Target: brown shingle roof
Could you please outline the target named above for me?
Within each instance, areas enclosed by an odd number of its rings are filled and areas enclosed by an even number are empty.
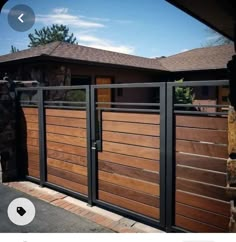
[[[214,69],[224,69],[234,53],[234,48],[233,44],[228,45],[200,48],[195,49],[163,58],[154,59],[130,55],[83,46],[70,44],[56,41],[52,43],[17,52],[16,53],[0,56],[0,64],[9,62],[19,60],[42,56],[49,56],[57,58],[62,58],[70,60],[84,61],[96,63],[117,65],[131,67],[153,70],[170,71],[174,72],[179,71],[205,70]]]
[[[5,55],[0,56],[0,63],[8,62],[18,60],[26,59],[34,57],[36,57],[44,55],[50,55],[60,43],[61,42],[54,42],[49,44],[43,45],[29,49],[24,50],[17,52]]]
[[[0,63],[7,62],[45,55],[58,58],[63,58],[73,60],[84,61],[96,63],[108,64],[124,66],[139,68],[157,70],[167,71],[159,62],[153,59],[131,55],[124,54],[110,51],[102,50],[84,46],[59,42],[55,42],[48,44],[21,51],[11,54],[0,56]]]
[[[235,52],[234,53],[234,48],[233,44],[227,44],[229,45],[215,46],[211,47],[199,48],[191,50],[164,58],[158,58],[157,60],[167,69],[171,71],[186,71],[199,70],[218,69],[222,69],[226,68],[227,62],[231,59]]]

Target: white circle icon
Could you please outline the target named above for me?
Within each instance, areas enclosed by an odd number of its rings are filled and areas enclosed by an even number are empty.
[[[8,209],[8,216],[12,223],[13,223],[19,226],[24,226],[32,222],[35,216],[36,212],[34,204],[28,199],[24,198],[18,198],[16,199],[15,199],[9,204]]]

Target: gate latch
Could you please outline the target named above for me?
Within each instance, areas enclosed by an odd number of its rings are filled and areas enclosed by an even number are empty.
[[[91,148],[92,150],[96,150],[97,148],[97,144],[95,140],[93,143],[92,141],[92,147]]]
[[[102,144],[101,140],[97,140],[93,142],[92,143],[92,148],[90,149],[94,150],[98,150],[96,151],[100,152],[102,151],[102,145],[100,144]]]

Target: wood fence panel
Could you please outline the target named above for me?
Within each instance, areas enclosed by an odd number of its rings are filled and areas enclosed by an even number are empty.
[[[39,178],[40,177],[39,166],[39,133],[38,112],[38,108],[30,107],[25,107],[20,110],[21,112],[20,120],[21,124],[20,134],[21,140],[20,147],[21,145],[21,151],[25,154],[22,154],[22,159],[24,159],[24,161],[22,160],[23,164],[21,164],[26,166],[27,175],[35,178]]]
[[[228,156],[227,147],[227,118],[223,117],[202,117],[190,115],[176,115],[176,200],[175,204],[176,214],[175,224],[180,227],[193,232],[227,232],[230,218],[230,204],[226,195],[226,160]]]
[[[46,133],[47,155],[47,162],[48,182],[50,182],[57,185],[82,194],[87,196],[88,190],[88,186],[87,156],[87,140],[86,117],[86,111],[74,110],[52,109],[47,108],[45,112],[46,114],[45,120],[46,122]]]

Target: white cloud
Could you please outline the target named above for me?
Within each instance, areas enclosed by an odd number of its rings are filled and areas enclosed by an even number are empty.
[[[46,25],[55,24],[62,24],[67,25],[71,27],[88,28],[100,28],[105,27],[104,24],[100,23],[98,22],[100,21],[91,21],[82,19],[81,17],[77,15],[73,15],[69,14],[69,12],[68,8],[56,8],[52,10],[52,13],[48,14],[40,14],[36,15],[36,21],[37,23],[41,23]]]
[[[190,50],[188,49],[183,49],[179,51],[181,52],[179,53],[182,53]]]
[[[68,8],[55,8],[55,10],[54,8],[52,12],[56,14],[67,14],[68,12]]]
[[[110,22],[111,20],[112,19],[106,18],[93,17],[83,16],[85,15],[80,15],[80,18],[88,20],[96,21],[103,22]]]
[[[215,40],[219,38],[219,35],[218,34],[214,34],[214,35],[209,36],[205,39],[208,41],[211,41]]]
[[[114,43],[110,40],[98,38],[94,36],[88,35],[82,35],[77,37],[79,44],[85,45],[91,47],[101,49],[118,52],[123,53],[130,54],[134,53],[134,47],[123,45],[119,45]]]

